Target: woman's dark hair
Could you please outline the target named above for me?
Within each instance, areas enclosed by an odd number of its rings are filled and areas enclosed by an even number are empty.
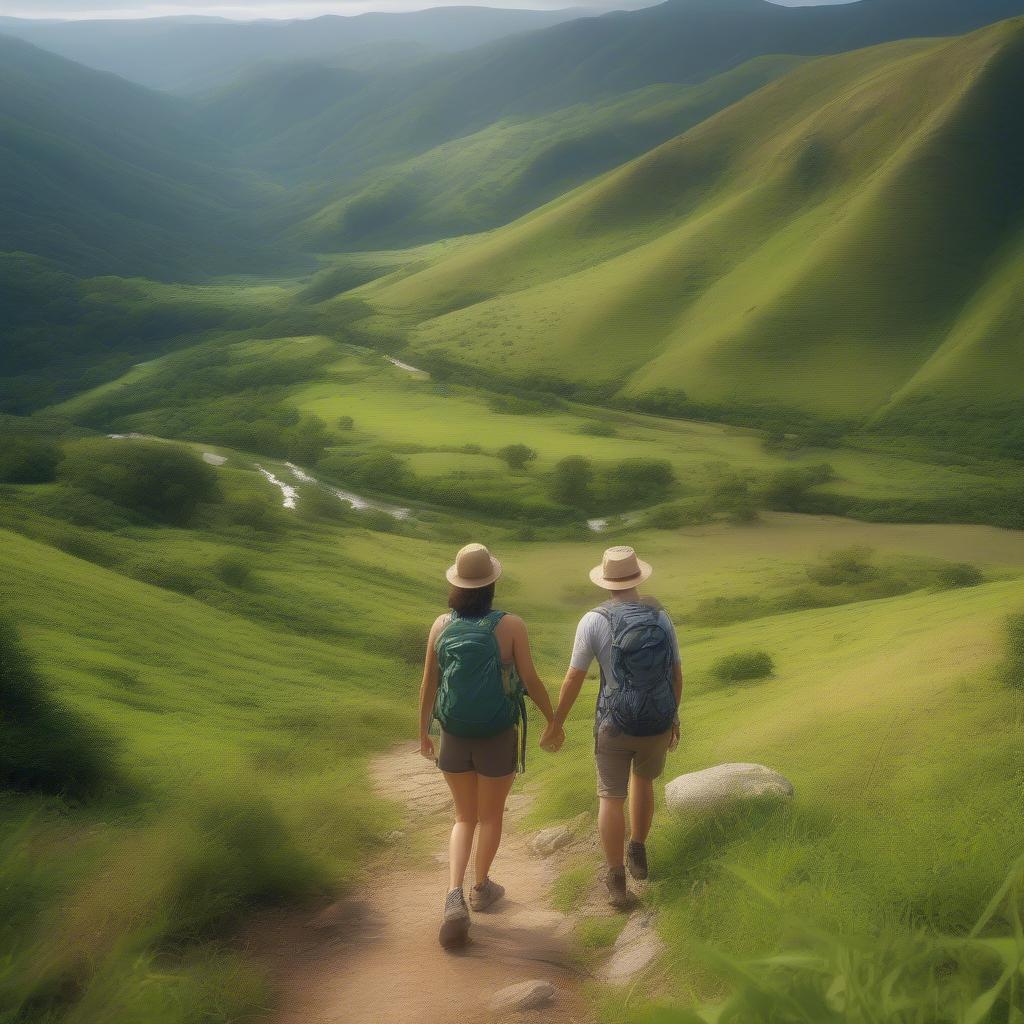
[[[481,618],[489,614],[492,609],[495,590],[495,585],[493,582],[483,587],[475,588],[463,588],[456,586],[451,587],[447,605],[461,617],[470,618]]]

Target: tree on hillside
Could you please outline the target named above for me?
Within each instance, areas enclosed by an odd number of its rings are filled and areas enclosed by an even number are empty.
[[[200,505],[220,500],[217,471],[205,463],[191,450],[182,446],[156,441],[128,440],[111,441],[104,439],[80,442],[70,447],[61,469],[61,476],[75,487],[110,501],[148,519],[174,525],[187,525]]]
[[[605,498],[612,504],[629,503],[642,503],[649,504],[664,499],[675,482],[675,473],[667,461],[637,458],[624,460],[604,472],[602,481]]]
[[[556,502],[573,507],[585,507],[592,501],[591,486],[594,476],[593,466],[588,459],[577,456],[570,456],[557,463],[554,469],[551,485],[551,496]]]
[[[513,444],[504,447],[497,452],[498,456],[502,458],[512,471],[522,471],[526,469],[528,463],[537,459],[537,452],[528,446],[521,444]]]
[[[61,450],[55,444],[32,438],[16,438],[7,442],[0,454],[0,482],[22,484],[45,483],[54,479],[57,466],[63,456]]]

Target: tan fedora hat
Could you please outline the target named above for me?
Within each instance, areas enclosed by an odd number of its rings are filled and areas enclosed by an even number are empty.
[[[601,564],[590,571],[590,580],[598,586],[608,590],[625,590],[637,586],[647,580],[654,571],[650,564],[639,559],[631,546],[617,546],[606,549]]]
[[[463,547],[457,554],[455,564],[447,569],[446,578],[452,585],[465,589],[472,589],[484,587],[496,581],[502,573],[501,563],[493,557],[485,546],[477,543],[472,543]]]

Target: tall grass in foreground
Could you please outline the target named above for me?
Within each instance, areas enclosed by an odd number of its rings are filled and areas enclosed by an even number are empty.
[[[1024,856],[1018,860],[967,937],[924,933],[879,935],[868,938],[841,936],[799,925],[805,939],[799,948],[752,960],[737,960],[705,948],[701,955],[732,984],[732,993],[723,1003],[698,1010],[654,1010],[647,1024],[933,1024],[983,1024],[990,1021],[1024,1021],[1021,980],[1024,963]],[[749,876],[740,877],[781,914],[783,902],[756,885]]]

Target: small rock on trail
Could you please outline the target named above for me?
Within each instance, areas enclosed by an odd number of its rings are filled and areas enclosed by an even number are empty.
[[[646,968],[663,952],[664,946],[654,927],[654,913],[637,913],[632,916],[614,944],[612,956],[605,966],[603,973],[604,979],[613,984],[624,984],[632,980],[638,973]]]
[[[541,980],[529,980],[500,989],[490,1000],[490,1008],[497,1013],[512,1011],[519,1012],[543,1008],[553,1001],[557,990],[551,983]]]
[[[574,835],[570,828],[565,825],[556,825],[539,831],[535,836],[531,844],[534,852],[543,857],[547,857],[572,842]]]

